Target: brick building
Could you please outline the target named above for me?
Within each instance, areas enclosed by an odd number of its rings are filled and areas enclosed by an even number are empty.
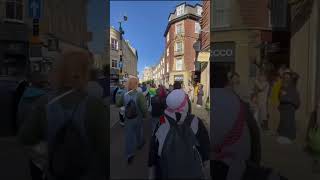
[[[182,82],[185,87],[191,85],[192,79],[192,72],[194,72],[195,68],[194,64],[196,56],[195,50],[193,49],[193,45],[199,37],[200,30],[200,26],[199,21],[201,17],[202,7],[199,3],[193,6],[185,3],[181,4],[177,5],[175,11],[169,15],[169,21],[166,29],[164,34],[165,40],[165,44],[166,51],[165,55],[166,67],[166,73],[165,78],[166,84],[172,84],[176,81]]]

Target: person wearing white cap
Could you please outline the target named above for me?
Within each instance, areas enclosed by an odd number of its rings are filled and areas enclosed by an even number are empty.
[[[209,157],[210,142],[208,132],[202,121],[197,117],[187,112],[189,108],[188,103],[188,97],[184,91],[180,89],[175,89],[167,97],[166,101],[167,107],[164,112],[164,116],[161,116],[156,128],[151,139],[148,164],[149,168],[149,179],[157,178],[161,179],[180,178],[187,178],[201,179],[205,177],[204,170],[207,161]]]

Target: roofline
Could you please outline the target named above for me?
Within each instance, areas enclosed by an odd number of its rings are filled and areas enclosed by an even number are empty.
[[[176,8],[184,4],[186,6],[188,6],[194,8],[197,6],[203,7],[201,4],[197,3],[195,5],[187,4],[186,2],[182,2],[184,3],[181,3],[175,6],[175,8],[174,12],[170,13],[169,14],[168,18],[166,19],[169,19],[171,15],[176,13]]]
[[[196,21],[198,21],[202,18],[193,14],[189,13],[190,14],[186,14],[177,18],[173,20],[168,23],[164,34],[164,36],[165,38],[167,34],[170,26],[175,23],[176,23],[185,19],[192,19]]]

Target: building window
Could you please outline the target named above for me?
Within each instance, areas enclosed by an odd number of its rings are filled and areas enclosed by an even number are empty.
[[[198,6],[197,9],[197,13],[200,17],[201,16],[203,11],[202,7]]]
[[[117,40],[113,38],[111,38],[111,46],[112,50],[118,50],[119,47],[118,40]]]
[[[167,58],[169,55],[169,48],[167,48]]]
[[[175,48],[176,46],[176,52],[182,52],[183,50],[183,46],[182,42],[177,42]]]
[[[176,34],[182,34],[184,32],[183,25],[182,23],[178,23],[180,24],[176,24]]]
[[[213,27],[217,28],[218,27],[226,27],[230,26],[230,0],[213,0],[213,11],[211,12],[215,13],[213,15]]]
[[[198,33],[199,34],[201,30],[200,24],[197,22],[195,22],[195,33]]]
[[[19,20],[23,20],[23,0],[7,0],[6,3],[6,18],[9,19]]]
[[[183,67],[182,69],[183,64],[182,60],[183,62],[182,58],[177,58],[176,61],[176,71],[182,71]]]
[[[177,7],[176,11],[177,9],[177,16],[180,16],[184,14],[185,5],[183,5],[185,4],[181,5],[178,7]]]
[[[166,68],[167,71],[165,72],[169,72],[169,63],[167,63],[167,70]]]
[[[118,61],[116,60],[112,60],[112,68],[118,68]]]

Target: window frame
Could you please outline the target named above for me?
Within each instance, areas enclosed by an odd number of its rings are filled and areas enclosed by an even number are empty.
[[[111,49],[114,50],[118,51],[119,49],[119,41],[117,39],[113,38],[111,38]],[[115,41],[115,44],[112,42]],[[115,45],[115,49],[114,47]]]
[[[184,32],[184,23],[182,22],[178,23],[175,24],[175,29],[176,35],[181,34],[185,33]],[[181,30],[182,31],[178,32],[178,27],[181,26]]]
[[[166,65],[167,70],[166,68],[167,72],[166,70],[167,74],[169,71],[169,62],[167,62],[167,67]]]
[[[199,22],[195,22],[195,33],[200,34],[201,32],[201,26]],[[198,32],[197,30],[198,27]]]
[[[175,43],[175,51],[178,52],[183,52],[184,47],[183,46],[183,42],[181,41],[179,41]],[[178,51],[178,44],[181,44],[181,47]]]
[[[17,22],[23,22],[24,18],[24,11],[25,5],[24,0],[5,0],[4,3],[5,12],[4,14],[5,20]],[[8,14],[8,7],[10,3],[12,3],[11,6],[13,3],[13,17],[9,17]],[[18,12],[19,4],[21,9],[20,11],[21,11],[19,15],[21,15],[22,16],[18,18]]]
[[[118,61],[114,59],[112,59],[111,63],[111,67],[114,68],[118,69],[119,68],[118,65]],[[115,63],[116,66],[114,66],[114,61]]]
[[[213,0],[213,20],[213,28],[219,28],[230,27],[231,13],[230,15],[231,11],[230,9],[231,7],[231,1],[229,0]],[[217,21],[219,18],[220,22],[217,23]]]
[[[166,54],[168,58],[169,54],[169,46],[167,49],[167,54]]]
[[[203,10],[204,9],[200,6],[197,6],[197,15],[202,16]],[[199,12],[200,12],[200,13],[199,14]]]
[[[185,4],[183,4],[179,6],[176,8],[177,14],[176,12],[177,16],[178,17],[179,17],[185,14]]]
[[[178,71],[183,71],[183,58],[181,57],[179,57],[175,59],[175,70]],[[178,64],[180,67],[178,70]],[[178,63],[179,61],[179,64]]]

